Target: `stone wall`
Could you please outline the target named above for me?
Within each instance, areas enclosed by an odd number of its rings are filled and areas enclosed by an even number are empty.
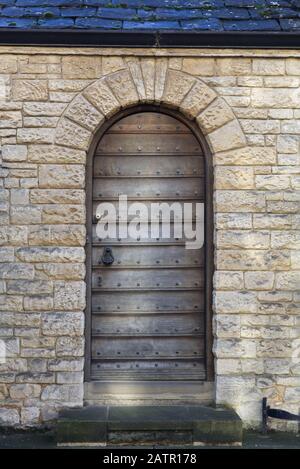
[[[140,50],[11,48],[1,47],[0,52],[0,132],[2,156],[0,174],[0,344],[6,347],[6,360],[0,358],[0,421],[5,425],[35,425],[55,418],[59,407],[81,405],[83,400],[84,324],[85,290],[85,174],[86,154],[95,133],[104,120],[123,108],[142,102],[161,103],[177,108],[192,119],[196,119],[211,148],[214,166],[215,273],[214,278],[214,346],[216,377],[216,401],[234,407],[248,425],[256,425],[260,419],[261,398],[266,395],[272,404],[298,413],[300,404],[300,255],[299,216],[300,54],[296,51]]]

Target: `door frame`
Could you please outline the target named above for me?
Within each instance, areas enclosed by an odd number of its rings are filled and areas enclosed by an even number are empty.
[[[121,119],[135,113],[146,112],[158,112],[172,116],[187,126],[198,140],[203,150],[205,163],[205,357],[206,377],[205,381],[214,381],[214,358],[212,349],[213,343],[212,320],[213,313],[212,308],[213,281],[214,265],[214,246],[213,187],[213,163],[211,151],[205,138],[196,122],[188,119],[179,112],[170,108],[160,105],[142,104],[144,105],[136,105],[122,110],[107,120],[98,130],[95,134],[87,154],[86,169],[86,179],[85,183],[86,193],[86,228],[87,232],[85,249],[86,257],[86,277],[85,275],[86,289],[85,328],[85,351],[84,382],[91,382],[91,316],[92,254],[92,205],[93,183],[93,161],[97,146],[101,138],[110,127]]]

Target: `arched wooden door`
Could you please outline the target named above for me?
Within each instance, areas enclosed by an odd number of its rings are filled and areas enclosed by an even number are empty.
[[[97,233],[97,207],[104,202],[113,204],[118,214],[118,197],[126,194],[129,204],[139,202],[149,208],[152,203],[178,203],[183,207],[184,203],[205,203],[206,186],[205,181],[205,161],[201,144],[189,128],[174,116],[159,112],[144,111],[128,115],[115,122],[102,136],[96,148],[93,159],[91,196],[92,210],[90,231],[91,237],[90,287],[88,291],[90,308],[90,381],[200,381],[206,379],[207,334],[206,297],[205,245],[200,249],[186,249],[185,238],[177,238],[172,229],[167,239],[160,234],[154,238],[142,236],[135,239],[128,238],[101,239]],[[105,264],[105,253],[109,262]]]

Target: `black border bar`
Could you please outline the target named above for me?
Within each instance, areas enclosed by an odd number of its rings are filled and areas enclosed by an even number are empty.
[[[42,46],[81,47],[119,47],[140,48],[144,47],[161,48],[246,48],[265,48],[296,49],[300,48],[300,31],[294,32],[213,32],[209,31],[205,32],[185,31],[153,31],[137,30],[133,31],[117,30],[94,30],[56,29],[32,29],[26,30],[7,28],[0,28],[0,45]]]

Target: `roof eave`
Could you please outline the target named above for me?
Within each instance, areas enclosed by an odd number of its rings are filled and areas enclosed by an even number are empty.
[[[163,30],[159,31],[149,30],[105,30],[65,29],[26,29],[0,28],[0,45],[46,46],[70,47],[74,46],[85,47],[128,47],[185,48],[273,48],[296,49],[300,48],[300,32],[268,31],[193,31]]]

